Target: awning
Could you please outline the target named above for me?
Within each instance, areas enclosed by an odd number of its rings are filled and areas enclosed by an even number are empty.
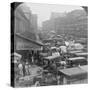
[[[88,65],[85,65],[78,67],[85,71],[88,72]]]
[[[84,69],[77,67],[73,67],[75,68],[70,68],[59,70],[59,73],[60,71],[63,75],[71,77],[76,76],[77,76],[80,75],[78,76],[85,74],[87,74],[87,71],[83,70]]]
[[[60,57],[60,55],[54,55],[52,56],[44,57],[44,59],[49,60],[53,60]]]
[[[89,54],[87,53],[75,53],[75,55],[82,56],[87,56]]]
[[[40,42],[32,39],[29,39],[31,38],[24,35],[26,34],[22,35],[24,34],[15,34],[15,46],[16,50],[41,50],[41,46],[42,46],[44,45]]]
[[[70,58],[67,60],[72,61],[81,60],[85,60],[85,57],[73,57],[75,58]]]

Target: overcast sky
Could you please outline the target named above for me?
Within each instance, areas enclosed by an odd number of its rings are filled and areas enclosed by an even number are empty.
[[[63,5],[49,4],[43,4],[31,3],[27,3],[27,4],[30,8],[33,14],[37,14],[38,16],[38,25],[41,26],[41,23],[44,21],[49,19],[51,14],[51,12],[61,12],[59,13],[64,12],[69,12],[76,9],[83,9],[79,6],[69,5]]]

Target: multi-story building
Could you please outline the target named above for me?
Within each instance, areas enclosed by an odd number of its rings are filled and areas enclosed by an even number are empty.
[[[66,14],[65,12],[65,15],[61,14],[63,15],[59,14],[61,15],[54,14],[51,16],[53,17],[48,20],[43,22],[43,27],[42,25],[43,30],[48,31],[48,32],[53,30],[58,34],[64,34],[62,33],[66,34],[64,33],[69,34],[81,36],[87,36],[87,22],[88,24],[87,20],[87,16],[85,11],[83,10],[76,10],[72,11]]]
[[[38,27],[37,24],[37,14],[32,14],[31,17],[31,25],[34,30],[35,31],[36,31]]]
[[[39,40],[38,36],[36,32],[37,28],[37,15],[33,14],[32,13],[30,9],[25,3],[22,3],[18,5],[14,10],[12,15],[14,15],[12,19],[11,18],[11,23],[12,28],[11,31],[13,32],[12,35],[12,50],[14,47],[14,51],[16,49],[21,50],[21,49],[25,50],[27,49],[29,50],[33,48],[33,49],[38,48],[38,46],[40,47],[41,45],[38,40]],[[15,5],[18,3],[14,3],[14,8],[15,6]],[[13,23],[12,22],[14,22],[14,25]],[[12,25],[13,24],[13,26]]]
[[[66,13],[62,13],[52,12],[51,15],[51,17],[49,18],[53,19],[61,17],[65,17],[67,13],[65,12]]]
[[[37,27],[37,15],[33,14],[32,13],[29,7],[25,4],[22,4],[18,6],[15,11],[15,32],[18,33],[26,32],[26,31],[30,32],[34,32],[35,29],[36,31]]]

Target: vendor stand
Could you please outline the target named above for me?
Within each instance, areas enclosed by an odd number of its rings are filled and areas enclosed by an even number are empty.
[[[84,52],[82,53],[75,53],[76,56],[82,56],[87,58],[88,57],[88,53]]]
[[[59,73],[61,77],[60,81],[61,83],[59,84],[74,84],[87,83],[87,78],[88,72],[79,67],[73,67],[75,68],[70,68],[59,70]],[[83,66],[82,65],[82,67],[83,67]]]
[[[48,65],[53,62],[57,62],[60,58],[60,55],[54,55],[52,56],[44,57],[43,60],[48,62]]]
[[[73,58],[68,58],[67,62],[70,67],[74,66],[75,64],[75,66],[80,65],[86,64],[87,61],[85,57],[75,57]]]

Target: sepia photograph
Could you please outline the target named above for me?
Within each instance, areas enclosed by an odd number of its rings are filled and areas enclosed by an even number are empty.
[[[14,2],[10,4],[10,10],[11,18],[10,16],[11,24],[11,53],[11,86],[14,87],[34,87],[62,85],[83,84],[88,84],[88,7],[86,6],[71,5],[53,4],[38,3],[20,2]]]

